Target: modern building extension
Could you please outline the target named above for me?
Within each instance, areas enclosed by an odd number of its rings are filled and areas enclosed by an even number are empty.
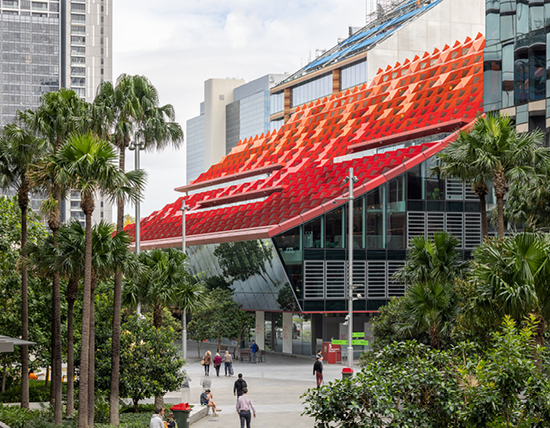
[[[295,107],[285,123],[275,130],[241,140],[229,153],[190,184],[176,188],[183,196],[141,221],[141,249],[180,247],[182,239],[182,204],[191,208],[186,214],[186,239],[192,271],[207,278],[223,278],[234,290],[234,297],[244,309],[256,312],[256,340],[260,347],[290,353],[311,354],[319,350],[319,341],[346,338],[344,318],[347,313],[348,247],[353,246],[353,282],[360,297],[353,303],[354,321],[357,331],[368,331],[370,317],[393,296],[402,296],[407,285],[393,279],[392,274],[404,264],[408,243],[412,237],[445,230],[459,238],[464,258],[481,240],[480,205],[470,189],[459,182],[433,177],[430,172],[436,154],[445,148],[458,129],[468,126],[483,109],[483,36],[479,33],[474,39],[467,38],[386,67],[364,83]],[[348,225],[347,204],[340,199],[348,193],[343,181],[351,166],[358,180],[354,188],[353,223]],[[347,238],[350,226],[354,235],[351,243]],[[126,230],[133,235],[135,226],[129,225]]]

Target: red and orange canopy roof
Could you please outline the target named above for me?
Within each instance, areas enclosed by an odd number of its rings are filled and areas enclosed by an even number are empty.
[[[186,197],[186,205],[191,208],[186,215],[186,233],[188,245],[271,237],[335,208],[331,202],[342,195],[344,178],[350,166],[359,180],[354,193],[358,196],[397,176],[443,149],[450,139],[369,155],[365,150],[399,143],[455,130],[472,122],[482,109],[484,37],[479,33],[475,40],[470,39],[414,59],[379,71],[369,86],[363,85],[299,107],[286,124],[276,131],[240,141],[228,155],[189,185],[175,189],[184,192],[195,192]],[[181,208],[184,197],[160,209],[141,221],[142,248],[177,246],[181,244]],[[125,228],[133,237],[135,229],[133,224]]]

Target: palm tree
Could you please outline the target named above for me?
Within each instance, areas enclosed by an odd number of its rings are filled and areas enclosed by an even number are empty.
[[[508,190],[508,185],[512,180],[527,181],[530,175],[535,174],[539,171],[545,172],[549,170],[550,160],[550,149],[541,145],[543,138],[543,133],[539,131],[518,135],[509,117],[489,114],[485,117],[479,117],[470,132],[459,138],[468,140],[463,143],[476,147],[476,156],[471,165],[472,169],[482,172],[484,177],[487,172],[493,183],[497,206],[497,232],[500,237],[504,237],[504,198]]]
[[[42,142],[28,126],[25,113],[18,111],[15,122],[5,126],[0,141],[0,188],[11,187],[17,189],[18,202],[21,212],[21,257],[25,258],[25,247],[27,243],[27,214],[29,202],[29,193],[31,186],[26,175],[30,166],[40,155],[42,148]],[[21,290],[22,300],[21,307],[22,329],[21,335],[23,340],[28,340],[29,327],[28,306],[28,276],[27,267],[24,263],[21,268]],[[29,394],[28,373],[29,355],[28,346],[21,346],[21,407],[29,409]]]
[[[42,97],[40,106],[34,111],[28,109],[27,114],[31,128],[47,142],[50,153],[56,154],[70,134],[87,130],[92,126],[92,117],[90,105],[84,101],[72,90],[62,88],[58,91],[46,93]],[[54,421],[56,425],[60,425],[62,420],[62,399],[61,368],[62,359],[61,348],[61,320],[60,309],[61,303],[60,280],[59,272],[54,271],[52,289],[52,330],[53,334],[52,371],[52,385],[54,406]],[[51,176],[43,178],[44,182],[33,181],[35,185],[40,186],[50,195],[43,205],[43,210],[48,213],[48,225],[53,234],[55,243],[58,231],[61,225],[60,204],[66,190],[55,179],[56,171],[51,171]]]
[[[446,232],[434,232],[433,241],[428,239],[423,236],[417,236],[412,239],[410,247],[407,254],[407,264],[394,275],[397,279],[408,284],[414,284],[418,283],[425,284],[435,282],[446,283],[463,276],[466,265],[461,260],[461,256],[457,250],[460,241],[453,236]]]
[[[51,175],[52,170],[56,171],[54,178],[54,183],[66,186],[82,194],[81,207],[85,215],[86,230],[82,320],[80,381],[79,396],[79,427],[88,426],[88,411],[94,411],[88,408],[89,362],[90,336],[90,311],[92,275],[92,234],[91,217],[95,208],[94,195],[100,192],[114,199],[124,197],[135,201],[139,200],[145,181],[145,174],[140,170],[130,172],[126,174],[120,172],[115,163],[117,156],[115,150],[105,141],[99,139],[88,133],[80,135],[72,135],[64,146],[54,155],[49,156],[37,165],[35,175],[37,181],[46,181]]]
[[[410,285],[403,298],[404,322],[399,323],[397,329],[401,334],[414,335],[420,332],[426,332],[430,337],[431,346],[435,349],[439,349],[441,342],[441,336],[449,333],[451,322],[457,314],[457,300],[455,290],[454,281],[464,275],[465,264],[460,261],[461,257],[457,250],[460,241],[446,232],[436,232],[432,242],[421,235],[413,238],[407,256],[407,264],[395,274],[396,278]]]
[[[111,141],[119,151],[119,167],[121,172],[125,172],[125,151],[128,147],[132,138],[140,138],[146,149],[162,149],[170,144],[177,148],[183,140],[183,132],[180,125],[175,122],[174,108],[170,105],[159,107],[158,92],[146,77],[137,75],[133,76],[122,74],[114,85],[110,82],[105,82],[100,85],[94,103],[97,112],[102,112],[103,117],[108,118],[112,128],[112,134]],[[118,403],[119,397],[120,335],[122,300],[122,272],[117,272],[115,276],[113,330],[112,343],[110,405],[110,424],[119,425]],[[120,199],[117,202],[117,233],[122,232],[124,227],[124,200]]]
[[[472,280],[476,289],[476,298],[472,301],[471,310],[478,312],[483,311],[488,319],[492,319],[496,326],[500,324],[505,315],[509,315],[518,322],[524,321],[530,314],[534,314],[538,320],[536,341],[539,345],[544,345],[544,336],[550,315],[550,239],[547,235],[531,232],[523,232],[510,237],[489,240],[475,250],[472,271]]]
[[[489,188],[487,184],[490,179],[489,171],[483,170],[479,168],[473,168],[472,165],[477,158],[481,147],[479,140],[472,138],[472,134],[460,131],[458,138],[454,141],[442,152],[438,153],[438,166],[432,168],[432,173],[440,177],[448,179],[458,179],[465,183],[469,183],[472,190],[479,199],[480,203],[482,234],[484,238],[488,236],[487,203],[485,198],[489,192]]]

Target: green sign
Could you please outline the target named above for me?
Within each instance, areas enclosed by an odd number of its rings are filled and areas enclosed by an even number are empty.
[[[364,346],[368,346],[369,344],[370,343],[366,340],[362,339],[357,339],[353,340],[352,338],[352,345]],[[334,345],[348,345],[348,340],[333,340],[330,342]]]
[[[356,333],[352,333],[352,338],[364,338],[365,334],[364,332],[354,332]]]

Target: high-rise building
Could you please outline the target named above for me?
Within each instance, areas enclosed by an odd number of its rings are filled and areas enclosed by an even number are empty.
[[[518,132],[525,132],[537,129],[545,131],[550,127],[550,80],[547,73],[547,68],[550,60],[548,34],[548,25],[550,21],[550,3],[543,1],[534,1],[488,0],[486,7],[486,46],[484,52],[484,112],[494,111],[512,117],[515,121]]]
[[[40,105],[40,97],[46,93],[64,87],[73,89],[79,96],[88,101],[93,101],[97,87],[101,82],[112,80],[112,0],[2,0],[0,7],[1,56],[0,95],[0,127],[12,121],[17,110],[33,109]],[[83,221],[79,205],[81,196],[72,193],[62,208],[62,219],[77,218]],[[112,206],[103,197],[98,196],[96,203],[97,208],[94,214],[94,222],[104,219],[111,221]]]
[[[189,183],[214,164],[220,161],[241,140],[270,131],[270,89],[288,76],[280,74],[269,74],[247,83],[240,79],[208,79],[204,85],[204,101],[200,106],[200,115],[187,121],[187,182]]]

